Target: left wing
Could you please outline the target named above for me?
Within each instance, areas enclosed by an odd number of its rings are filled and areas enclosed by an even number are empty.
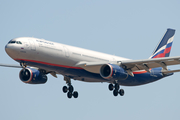
[[[180,64],[180,56],[176,56],[178,57],[167,57],[157,58],[149,59],[135,60],[131,60],[115,61],[110,62],[108,63],[115,64],[121,66],[123,69],[127,71],[129,75],[134,76],[133,73],[133,72],[143,70],[147,70],[145,71],[150,72],[150,69],[153,68],[162,67],[163,69],[162,73],[167,73],[180,72],[180,70],[174,70],[168,71],[167,66]],[[75,66],[80,67],[90,72],[95,73],[100,73],[100,69],[102,65],[107,64],[109,64],[106,62],[87,62],[83,61],[76,64]]]
[[[121,61],[121,64],[124,69],[127,70],[135,71],[140,70],[147,70],[145,71],[149,72],[149,69],[159,67],[161,67],[165,70],[167,70],[167,66],[171,65],[175,65],[180,64],[180,56],[176,56],[178,57],[165,57],[157,58],[149,59],[135,60],[131,60]]]

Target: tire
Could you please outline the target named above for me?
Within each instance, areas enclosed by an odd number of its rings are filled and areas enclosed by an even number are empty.
[[[120,89],[119,94],[121,95],[119,96],[123,96],[125,93],[123,89]]]
[[[67,93],[68,88],[66,87],[68,86],[64,86],[63,88],[63,92],[66,93]]]
[[[71,94],[74,90],[73,86],[71,84],[69,87],[69,92],[71,92]]]
[[[113,93],[114,96],[117,96],[118,95],[118,91],[116,90],[114,90]]]
[[[78,92],[76,91],[74,91],[73,96],[74,98],[78,98]]]
[[[114,87],[113,84],[109,84],[108,88],[109,88],[110,91],[112,91]]]
[[[68,98],[72,98],[72,93],[70,92],[68,92],[67,95]]]
[[[115,85],[115,89],[118,90],[119,90],[120,86],[119,88],[119,84],[116,83]]]

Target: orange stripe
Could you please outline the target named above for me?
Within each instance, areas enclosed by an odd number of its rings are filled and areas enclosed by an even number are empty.
[[[145,71],[133,72],[133,74],[140,74],[147,73],[147,71],[143,70]]]

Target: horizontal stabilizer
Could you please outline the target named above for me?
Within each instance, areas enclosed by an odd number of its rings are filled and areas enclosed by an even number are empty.
[[[180,69],[176,70],[172,70],[166,71],[162,71],[162,73],[168,74],[169,73],[180,72]]]

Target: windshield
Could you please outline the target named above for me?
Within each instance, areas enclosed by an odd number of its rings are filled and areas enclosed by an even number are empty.
[[[10,44],[22,44],[21,41],[11,40],[7,43]]]

